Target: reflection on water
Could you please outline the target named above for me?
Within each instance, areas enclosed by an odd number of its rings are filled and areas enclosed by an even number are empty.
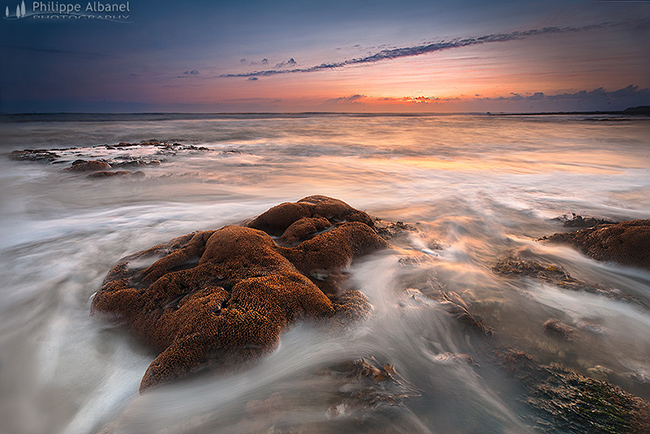
[[[646,217],[650,214],[648,141],[650,125],[645,121],[595,122],[569,116],[549,118],[464,116],[382,117],[320,116],[243,117],[150,119],[141,117],[81,121],[48,119],[2,124],[4,149],[85,147],[61,151],[63,164],[44,164],[0,160],[1,215],[0,328],[0,415],[9,433],[93,433],[107,426],[115,432],[400,432],[531,433],[530,410],[517,398],[518,388],[494,363],[493,349],[513,346],[536,356],[542,363],[559,362],[582,374],[606,379],[633,393],[650,399],[650,274],[646,271],[595,262],[566,247],[538,243],[535,239],[564,229],[552,218],[572,212],[619,220]],[[282,201],[293,201],[312,194],[330,195],[384,219],[409,223],[412,229],[393,240],[393,249],[361,260],[349,269],[352,283],[368,296],[374,307],[373,315],[347,335],[335,336],[308,323],[284,333],[280,349],[254,366],[227,376],[207,374],[139,396],[139,381],[154,355],[118,328],[88,316],[90,298],[112,265],[121,257],[194,230],[215,228],[251,217]],[[208,147],[208,151],[166,152],[151,148],[130,148],[129,155],[162,160],[162,164],[143,168],[146,178],[93,180],[61,169],[77,158],[119,158],[119,151],[93,146],[154,138]],[[348,383],[330,374],[337,364],[361,358],[394,365],[398,374],[417,391],[396,406],[380,403],[353,406]],[[559,266],[575,278],[606,289],[615,296],[568,290],[539,279],[498,275],[492,270],[496,262],[510,255]],[[440,294],[452,294],[495,332],[490,338],[474,333],[448,313]],[[560,339],[544,332],[543,324],[551,318],[571,328],[571,339]]]

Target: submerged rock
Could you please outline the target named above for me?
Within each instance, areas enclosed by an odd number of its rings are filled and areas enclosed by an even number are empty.
[[[95,178],[95,179],[99,178],[122,177],[126,176],[135,177],[144,177],[145,173],[141,171],[134,172],[121,170],[122,171],[105,171],[97,171],[92,173],[87,176],[89,178]]]
[[[521,259],[516,257],[508,257],[498,261],[491,269],[494,273],[510,277],[526,277],[538,279],[553,284],[562,288],[577,291],[583,291],[605,295],[612,298],[628,298],[616,290],[604,288],[600,286],[582,281],[574,278],[561,267],[557,265]]]
[[[395,222],[391,222],[379,219],[375,219],[374,224],[377,231],[380,236],[386,240],[390,240],[406,232],[412,232],[417,231],[415,227],[407,223],[400,221]]]
[[[650,406],[647,401],[606,382],[582,376],[555,364],[539,366],[534,373],[535,383],[529,388],[527,402],[536,411],[538,426],[548,432],[578,434],[587,433],[602,434],[609,433],[633,433],[637,434],[648,433],[650,429]]]
[[[611,261],[626,265],[650,269],[650,220],[633,220],[615,224],[603,224],[590,228],[568,233],[557,233],[549,237],[541,238],[545,240],[569,244],[576,247],[588,256],[601,261]]]
[[[93,160],[89,161],[83,160],[75,160],[72,164],[67,170],[76,172],[93,171],[101,171],[111,169],[111,165],[103,161]]]
[[[546,321],[543,325],[543,330],[548,334],[560,338],[567,340],[571,340],[571,336],[575,331],[575,329],[569,325],[557,319],[552,318]]]
[[[521,381],[524,387],[524,395],[522,399],[533,411],[532,421],[538,431],[547,433],[580,434],[586,433],[599,434],[640,434],[650,432],[650,404],[642,398],[631,394],[608,382],[582,376],[557,364],[540,365],[535,358],[519,350],[507,349],[496,353],[500,365],[507,371]]]
[[[419,391],[396,372],[395,367],[388,363],[378,366],[375,359],[371,358],[342,363],[330,369],[326,373],[330,375],[337,386],[338,391],[326,414],[328,419],[343,417],[357,416],[361,419],[364,412],[386,406],[400,406],[406,398],[420,395]]]
[[[162,161],[158,160],[131,159],[133,160],[121,161],[113,162],[111,167],[139,167],[155,165],[160,165]]]
[[[13,160],[22,161],[42,162],[46,162],[50,163],[58,159],[59,157],[57,154],[49,150],[37,149],[39,150],[32,150],[28,149],[26,150],[17,150],[13,151],[9,154],[9,158]]]
[[[572,213],[571,217],[564,215],[553,220],[562,222],[564,227],[579,228],[587,228],[602,224],[613,224],[617,222],[601,218],[591,217],[584,217],[575,213]]]
[[[160,352],[147,370],[141,383],[141,391],[181,376],[207,364],[225,365],[255,359],[272,350],[277,344],[280,334],[288,325],[302,318],[330,319],[334,325],[344,325],[368,312],[370,307],[362,293],[352,290],[325,293],[308,277],[318,270],[323,276],[348,266],[353,259],[388,246],[366,222],[372,222],[369,216],[338,200],[320,196],[312,196],[293,204],[283,204],[264,213],[247,226],[227,226],[217,230],[192,233],[122,259],[108,274],[92,303],[92,311],[110,314],[125,322],[132,332]],[[312,218],[324,218],[330,222],[329,230],[314,236],[294,247],[283,247],[276,244],[269,234],[254,227],[283,231],[308,214]],[[302,240],[311,235],[302,232]],[[337,287],[331,284],[324,286],[330,289]]]

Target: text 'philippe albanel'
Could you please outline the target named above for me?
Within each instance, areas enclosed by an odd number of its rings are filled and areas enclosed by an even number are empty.
[[[86,3],[85,7],[79,3],[61,3],[52,1],[48,2],[35,1],[32,5],[32,9],[34,13],[45,13],[68,14],[72,14],[84,12],[103,13],[130,12],[130,3],[129,1],[122,3],[104,3],[96,1]]]

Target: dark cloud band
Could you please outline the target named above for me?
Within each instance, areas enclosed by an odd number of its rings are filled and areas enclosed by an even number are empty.
[[[509,33],[501,33],[486,35],[478,37],[461,38],[448,41],[443,41],[410,47],[383,50],[368,56],[346,60],[341,62],[324,63],[306,68],[278,69],[251,72],[247,73],[223,74],[218,77],[227,78],[238,77],[242,78],[271,76],[283,74],[306,73],[339,68],[352,65],[369,63],[406,57],[416,56],[448,49],[459,48],[494,42],[502,42],[522,39],[539,35],[553,34],[585,31],[617,25],[608,22],[580,27],[548,27],[523,31],[517,31]],[[287,66],[291,66],[290,62]]]

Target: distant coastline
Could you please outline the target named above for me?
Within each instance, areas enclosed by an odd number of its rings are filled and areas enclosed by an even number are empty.
[[[378,116],[404,116],[408,117],[429,116],[479,115],[496,116],[536,116],[559,115],[605,115],[650,116],[650,105],[644,106],[630,107],[624,110],[612,111],[569,111],[547,112],[450,112],[443,113],[431,112],[295,112],[218,112],[214,113],[204,112],[190,113],[178,112],[82,112],[23,113],[0,113],[0,122],[18,118],[35,117],[50,117],[52,121],[62,121],[70,117],[76,117],[75,121],[99,121],[101,117],[110,117],[113,121],[117,117],[123,116],[128,117],[137,116],[153,118],[148,120],[164,120],[170,117],[183,119],[204,118],[213,116],[228,117],[260,116],[267,117],[335,116],[373,117]],[[46,119],[38,119],[43,122]]]
[[[582,111],[560,112],[501,112],[497,113],[487,112],[486,115],[496,115],[501,116],[508,115],[512,116],[515,115],[635,115],[650,116],[650,106],[638,106],[636,107],[630,107],[621,111]]]

